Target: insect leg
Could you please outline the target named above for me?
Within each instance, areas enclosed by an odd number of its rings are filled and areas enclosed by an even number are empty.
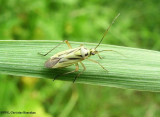
[[[102,50],[97,53],[99,53],[105,51],[112,51],[117,53],[125,57],[127,57],[121,53],[118,52],[113,50]]]
[[[80,47],[84,46],[82,45],[84,44],[80,44]]]
[[[74,65],[76,66],[75,70],[68,72],[65,73],[60,75],[58,75],[52,80],[54,81],[57,77],[68,74],[75,72],[77,72],[79,70],[79,66],[78,63]]]
[[[68,72],[67,72],[62,75],[69,74],[75,72],[79,70],[79,66],[78,63],[74,65],[76,66],[75,70]]]
[[[68,46],[71,50],[72,48],[72,47],[68,41],[69,40],[65,40],[65,42]]]
[[[98,62],[94,60],[90,59],[87,58],[87,60],[91,61],[98,64],[99,65],[106,71],[108,72],[108,70],[107,70]]]
[[[49,51],[45,54],[37,53],[43,56],[46,56],[47,55],[52,51],[59,46],[64,43],[64,41],[60,43]]]
[[[97,54],[100,59],[103,59],[98,52]]]
[[[79,63],[82,65],[83,69],[75,78],[73,82],[74,83],[77,78],[78,76],[79,78],[80,74],[82,74],[86,69],[86,68],[82,62]]]

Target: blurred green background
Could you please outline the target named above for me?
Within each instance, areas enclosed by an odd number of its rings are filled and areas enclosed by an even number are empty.
[[[7,40],[11,39],[16,40],[64,40],[84,42],[91,42],[98,43],[103,33],[111,22],[114,17],[119,13],[122,13],[113,26],[112,26],[103,43],[117,45],[155,50],[160,50],[160,1],[154,0],[137,0],[131,1],[123,0],[116,0],[114,1],[108,0],[37,0],[0,0],[0,40]],[[4,110],[7,111],[33,111],[37,113],[36,115],[27,115],[25,116],[42,117],[116,117],[159,117],[160,113],[160,94],[158,93],[137,91],[131,90],[114,88],[108,87],[79,84],[75,84],[68,82],[56,81],[52,83],[52,80],[23,77],[10,76],[0,74],[0,111]],[[7,114],[2,116],[8,116]]]

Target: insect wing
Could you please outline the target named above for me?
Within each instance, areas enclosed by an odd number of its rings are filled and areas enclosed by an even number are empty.
[[[47,61],[46,60],[45,66],[48,68],[55,68],[66,67],[74,64],[82,60],[83,60],[80,50],[81,50],[80,46],[79,48],[71,49],[64,51],[58,53],[53,56]]]
[[[73,51],[72,49],[72,52],[65,53],[65,57],[64,54],[62,58],[61,56],[61,59],[59,61],[53,68],[66,67],[74,64],[83,60],[83,59],[80,52],[80,48],[78,48]]]
[[[61,58],[55,57],[56,58],[52,58],[45,62],[45,67],[50,68],[51,68],[57,64]]]

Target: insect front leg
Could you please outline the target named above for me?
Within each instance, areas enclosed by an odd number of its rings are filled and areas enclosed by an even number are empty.
[[[100,59],[103,59],[98,52],[97,54]]]
[[[90,59],[87,58],[87,60],[91,61],[98,64],[100,66],[106,71],[108,72],[109,71],[104,68],[106,67],[104,67],[98,62],[94,60]]]
[[[77,72],[79,70],[79,66],[78,63],[74,65],[76,66],[75,70],[69,72],[63,73],[65,74],[57,75],[53,80],[53,81],[58,77],[59,77],[63,75],[69,74],[75,72]]]
[[[127,57],[121,53],[114,50],[102,50],[97,53],[99,53],[105,51],[111,51],[116,52],[116,53],[121,55],[125,57]]]
[[[77,78],[78,76],[79,78],[80,74],[82,74],[86,69],[86,68],[82,62],[79,63],[82,65],[83,69],[75,78],[73,82],[74,83]]]

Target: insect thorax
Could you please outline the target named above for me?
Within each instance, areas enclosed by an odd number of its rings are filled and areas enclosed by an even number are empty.
[[[81,49],[81,54],[83,58],[89,57],[90,55],[90,50],[82,46]]]

